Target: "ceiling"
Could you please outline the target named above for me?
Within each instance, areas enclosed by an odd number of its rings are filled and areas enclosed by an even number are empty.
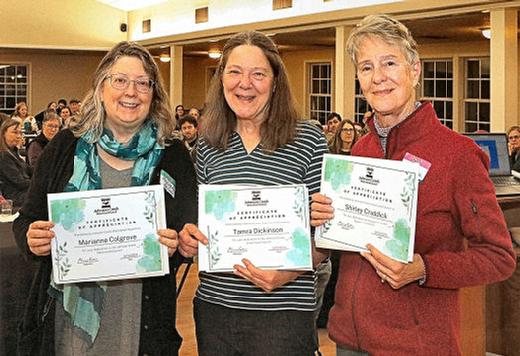
[[[419,44],[426,43],[460,42],[469,41],[479,41],[483,39],[480,29],[490,27],[490,18],[489,13],[478,12],[461,15],[403,21],[410,30],[416,40]],[[294,32],[280,33],[272,35],[273,40],[277,43],[281,51],[289,51],[322,48],[335,48],[335,29],[331,27],[320,29]],[[208,51],[212,48],[221,48],[226,40],[222,40],[215,42],[202,42],[184,45],[183,50],[185,56],[207,56]],[[168,51],[168,49],[156,47],[149,50],[155,55],[159,55]]]

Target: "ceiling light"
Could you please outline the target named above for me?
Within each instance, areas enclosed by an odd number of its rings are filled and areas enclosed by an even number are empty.
[[[167,63],[171,61],[171,57],[167,54],[162,54],[159,56],[159,60],[162,62]]]
[[[219,50],[211,50],[208,52],[208,56],[213,59],[219,59],[222,55],[221,51]]]
[[[481,32],[484,38],[485,37],[486,39],[490,39],[491,37],[491,29],[487,28],[483,28],[485,29],[481,29]]]

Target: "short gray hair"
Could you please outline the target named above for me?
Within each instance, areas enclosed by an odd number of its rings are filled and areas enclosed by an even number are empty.
[[[369,36],[375,37],[386,43],[400,47],[409,63],[412,64],[419,60],[419,56],[417,48],[417,44],[407,27],[397,20],[387,15],[380,14],[366,16],[351,32],[347,41],[347,52],[350,56],[354,64],[357,65],[357,57],[359,50],[359,46],[362,40]]]

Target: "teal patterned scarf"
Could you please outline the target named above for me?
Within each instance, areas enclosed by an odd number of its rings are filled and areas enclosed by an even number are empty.
[[[53,282],[51,274],[51,282],[48,293],[62,303],[64,309],[70,317],[74,326],[88,345],[92,345],[99,331],[101,315],[107,284],[94,282],[74,284],[66,284],[58,285]],[[128,144],[123,145],[116,141],[110,131],[105,129],[97,144],[106,152],[121,159],[134,161],[131,184],[133,186],[141,186],[149,184],[151,177],[163,154],[163,148],[157,143],[157,129],[151,120],[147,120],[139,132],[135,134]],[[87,132],[83,137],[79,139],[75,150],[73,174],[64,190],[69,191],[79,191],[101,189],[102,185],[99,169],[99,158],[96,143],[92,143],[92,132]]]

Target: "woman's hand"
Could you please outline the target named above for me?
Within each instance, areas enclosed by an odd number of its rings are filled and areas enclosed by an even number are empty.
[[[50,254],[51,248],[51,239],[55,237],[54,231],[49,230],[55,226],[51,221],[43,221],[39,220],[31,223],[27,232],[26,231],[27,243],[29,248],[32,253],[37,256],[46,256]]]
[[[383,254],[376,248],[368,243],[367,247],[370,252],[362,252],[361,255],[370,262],[383,283],[387,282],[394,289],[398,289],[410,283],[424,278],[425,268],[422,257],[418,254],[414,254],[412,263],[403,263],[395,260]]]
[[[319,226],[323,224],[334,217],[334,210],[332,206],[332,200],[326,196],[319,193],[314,193],[311,197],[311,222],[310,220],[311,226]]]
[[[170,258],[173,254],[174,254],[177,249],[179,243],[178,240],[178,235],[176,231],[171,229],[161,229],[157,231],[157,232],[159,236],[159,242],[168,247],[168,254]]]
[[[185,257],[190,258],[198,254],[198,243],[200,242],[207,246],[208,240],[204,234],[200,231],[196,225],[192,224],[185,224],[183,228],[179,234],[179,252]]]
[[[246,267],[239,265],[234,265],[235,271],[233,273],[248,280],[265,291],[269,293],[275,289],[297,278],[302,272],[294,271],[268,270],[260,269],[256,267],[247,259],[243,259],[242,261]]]

